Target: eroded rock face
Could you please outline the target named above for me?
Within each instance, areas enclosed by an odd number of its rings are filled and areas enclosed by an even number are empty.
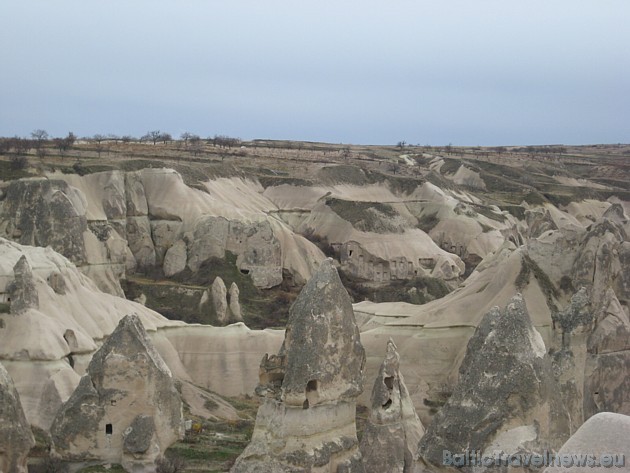
[[[79,385],[58,413],[52,425],[51,432],[54,453],[69,462],[87,462],[118,463],[123,465],[127,471],[155,471],[155,462],[171,444],[180,438],[183,432],[182,402],[170,371],[151,342],[137,315],[128,315],[120,321],[119,325],[103,345],[94,355]]]
[[[418,452],[421,461],[436,467],[442,463],[444,449],[456,454],[462,454],[467,450],[492,451],[501,449],[508,453],[519,451],[542,451],[546,449],[558,448],[569,435],[569,416],[562,402],[542,337],[533,326],[523,299],[520,294],[512,298],[503,312],[496,306],[485,315],[468,344],[465,357],[459,369],[459,380],[452,395],[434,418],[420,444]]]
[[[19,314],[29,309],[37,309],[39,306],[39,299],[31,268],[25,255],[23,255],[15,265],[13,269],[15,278],[8,288],[9,296],[10,294],[11,310],[11,314]]]
[[[389,339],[387,347],[386,355],[374,384],[371,399],[371,413],[363,435],[360,448],[366,473],[379,473],[383,472],[400,473],[413,472],[414,457],[418,444],[424,433],[424,429],[418,417],[399,369],[400,358],[393,340]]]
[[[87,230],[87,221],[85,213],[87,203],[78,190],[61,180],[43,179],[13,180],[8,187],[0,216],[0,228],[6,237],[22,244],[36,246],[50,246],[56,251],[71,259],[77,265],[85,264],[87,260],[84,235]]]
[[[27,455],[35,443],[31,430],[23,411],[19,396],[14,386],[13,381],[1,363],[0,366],[0,471],[6,473],[27,473]]]
[[[265,356],[261,364],[259,385],[256,392],[264,398],[257,415],[252,441],[230,470],[235,473],[264,472],[301,472],[322,471],[355,473],[364,471],[358,446],[355,421],[356,399],[363,389],[363,370],[365,355],[359,336],[350,300],[330,259],[323,261],[319,269],[309,281],[292,307],[283,345],[278,356]]]

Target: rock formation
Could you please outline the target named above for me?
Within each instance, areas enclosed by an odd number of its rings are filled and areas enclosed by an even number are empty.
[[[31,268],[25,255],[23,255],[15,265],[13,269],[15,279],[7,289],[10,297],[11,309],[11,314],[19,314],[28,309],[37,309],[39,306],[39,299]]]
[[[1,363],[0,365],[0,472],[7,473],[26,473],[27,469],[26,461],[28,453],[35,443],[31,430],[23,411],[19,396],[14,386],[13,381]]]
[[[166,277],[170,277],[181,272],[186,268],[187,256],[187,252],[186,243],[182,240],[178,240],[167,250],[164,257],[163,268],[164,274]]]
[[[227,290],[224,282],[221,277],[216,277],[211,286],[212,303],[217,322],[221,325],[224,325],[228,323],[229,318],[227,298]]]
[[[562,464],[555,464],[545,469],[543,473],[557,473],[571,471],[587,470],[591,472],[608,472],[613,471],[621,473],[630,473],[630,444],[628,440],[630,436],[630,417],[624,415],[607,412],[603,412],[590,417],[565,443],[558,452],[558,460],[562,461],[562,456],[569,455],[583,456],[588,463],[587,455],[592,455],[591,459],[600,462],[604,461],[603,455],[610,455],[611,462],[608,466],[591,464],[579,465],[573,464],[574,470]]]
[[[358,446],[355,421],[356,397],[362,392],[365,355],[354,318],[351,302],[330,259],[323,262],[318,270],[305,286],[291,309],[284,342],[278,355],[264,356],[260,370],[260,383],[255,392],[264,398],[258,412],[251,442],[232,468],[233,473],[264,472],[308,472],[323,471],[352,473],[364,471]]]
[[[66,461],[79,464],[102,463],[119,463],[128,471],[155,471],[155,460],[163,455],[164,451],[183,434],[182,402],[170,371],[148,337],[138,316],[128,315],[120,321],[119,325],[103,345],[94,355],[79,385],[58,413],[51,428],[53,452]]]
[[[243,321],[242,311],[239,298],[240,292],[236,282],[232,282],[230,286],[229,293],[229,309],[231,313],[230,322],[236,322]]]
[[[424,429],[416,413],[403,378],[399,370],[399,362],[400,358],[393,340],[389,339],[386,354],[372,391],[371,402],[371,414],[364,431],[360,446],[366,473],[409,473],[413,471],[413,459],[420,440],[424,434]]]
[[[519,451],[541,451],[558,448],[569,435],[569,418],[561,399],[542,337],[533,326],[521,294],[514,296],[503,312],[496,306],[485,315],[468,344],[465,357],[459,369],[459,380],[452,395],[433,419],[420,443],[418,452],[421,460],[434,467],[442,463],[444,449],[454,454],[463,454],[466,450],[489,451],[502,450],[507,453]]]

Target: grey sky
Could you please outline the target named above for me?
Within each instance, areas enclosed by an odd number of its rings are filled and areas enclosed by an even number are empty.
[[[280,138],[352,143],[392,144],[400,140],[423,144],[463,144],[467,145],[630,142],[630,1],[595,0],[335,1],[67,0],[1,0],[0,15],[0,135],[27,135],[37,127],[54,135],[107,133],[139,135],[156,128],[176,135],[186,130],[203,135],[226,134],[243,138]]]

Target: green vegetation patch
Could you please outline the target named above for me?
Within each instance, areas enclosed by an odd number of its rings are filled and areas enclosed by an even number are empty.
[[[273,176],[265,175],[263,176],[257,176],[257,178],[260,183],[265,189],[269,187],[274,187],[282,185],[303,186],[312,186],[313,182],[305,179],[279,176]]]
[[[27,162],[25,163],[23,168],[21,168],[13,162],[5,161],[0,161],[0,180],[7,181],[14,180],[31,176],[27,170]]]
[[[443,158],[444,164],[440,168],[440,172],[443,174],[453,174],[457,172],[457,171],[463,163],[463,162],[457,159],[451,158]]]
[[[398,226],[391,223],[388,220],[397,216],[398,212],[390,205],[377,202],[370,202],[348,201],[334,198],[330,198],[325,202],[335,213],[345,220],[349,222],[357,229],[368,232],[385,233],[390,232],[395,233],[399,233],[403,230]]]
[[[503,205],[502,208],[503,209],[507,211],[519,220],[524,220],[525,218],[525,208],[519,205]]]
[[[423,215],[418,219],[418,227],[426,233],[429,233],[440,221],[437,216],[437,212]]]
[[[375,302],[404,302],[421,305],[436,299],[442,298],[450,292],[450,290],[443,280],[426,276],[422,276],[411,279],[406,279],[394,280],[389,284],[385,286],[375,287],[365,280],[353,276],[342,270],[338,270],[341,281],[353,300],[353,302],[359,302],[365,300],[369,300]]]

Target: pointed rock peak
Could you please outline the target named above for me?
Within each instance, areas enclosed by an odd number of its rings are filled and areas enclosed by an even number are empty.
[[[111,352],[118,355],[127,356],[131,359],[137,358],[138,354],[146,354],[153,362],[154,366],[170,376],[170,371],[148,336],[146,331],[138,315],[134,314],[130,314],[122,318],[116,328],[103,345],[94,355],[88,367],[88,372],[92,375],[96,375],[100,372],[105,360]]]
[[[397,348],[392,338],[389,338],[386,349],[386,353],[384,363],[395,365],[395,369],[398,370],[398,368],[400,357],[398,353]]]
[[[10,376],[2,364],[0,364],[0,419],[3,419],[0,423],[0,467],[7,467],[9,471],[26,471],[26,462],[28,453],[35,443],[30,427],[23,410],[18,393]]]
[[[373,421],[380,422],[391,418],[395,419],[401,416],[400,407],[401,397],[407,394],[405,387],[401,393],[401,376],[399,372],[399,366],[400,358],[394,341],[390,338],[387,344],[385,356],[374,384],[371,399],[372,408],[371,417]]]
[[[366,473],[395,472],[401,472],[412,471],[413,455],[424,433],[424,428],[418,417],[399,369],[400,357],[393,339],[388,340],[385,356],[374,384],[371,399],[371,413],[366,425],[360,447],[363,457]]]
[[[447,402],[434,417],[425,435],[420,442],[419,453],[423,459],[435,465],[441,464],[443,450],[461,453],[467,448],[482,450],[489,446],[500,433],[513,425],[537,425],[536,437],[531,445],[548,445],[554,448],[558,440],[568,429],[567,421],[569,417],[557,386],[541,335],[533,326],[522,296],[518,294],[509,301],[504,310],[494,307],[485,315],[468,343],[464,358],[459,369],[459,381]]]
[[[18,275],[24,277],[32,277],[32,273],[30,265],[27,260],[26,255],[22,255],[13,268],[15,276],[18,277]]]
[[[11,298],[11,313],[17,314],[31,308],[36,309],[39,307],[39,299],[31,267],[25,255],[23,255],[14,266],[13,270],[15,279],[11,284],[8,291]]]
[[[351,299],[343,286],[331,259],[326,259],[303,289],[291,308],[283,346],[279,355],[286,357],[286,373],[282,384],[283,398],[289,404],[302,405],[306,400],[310,403],[356,397],[363,389],[362,379],[365,353],[360,340],[359,331],[355,321]]]
[[[483,318],[478,328],[479,333],[477,338],[488,346],[500,350],[505,348],[514,353],[533,354],[538,357],[544,357],[546,349],[541,336],[534,327],[528,312],[523,296],[518,292],[508,303],[503,313],[498,307],[493,307]]]
[[[331,258],[327,258],[320,265],[318,269],[304,287],[290,310],[290,314],[289,325],[293,319],[304,317],[308,318],[316,316],[313,310],[316,303],[321,309],[333,310],[337,304],[345,314],[353,313],[352,308],[352,302],[340,279],[336,269]]]

